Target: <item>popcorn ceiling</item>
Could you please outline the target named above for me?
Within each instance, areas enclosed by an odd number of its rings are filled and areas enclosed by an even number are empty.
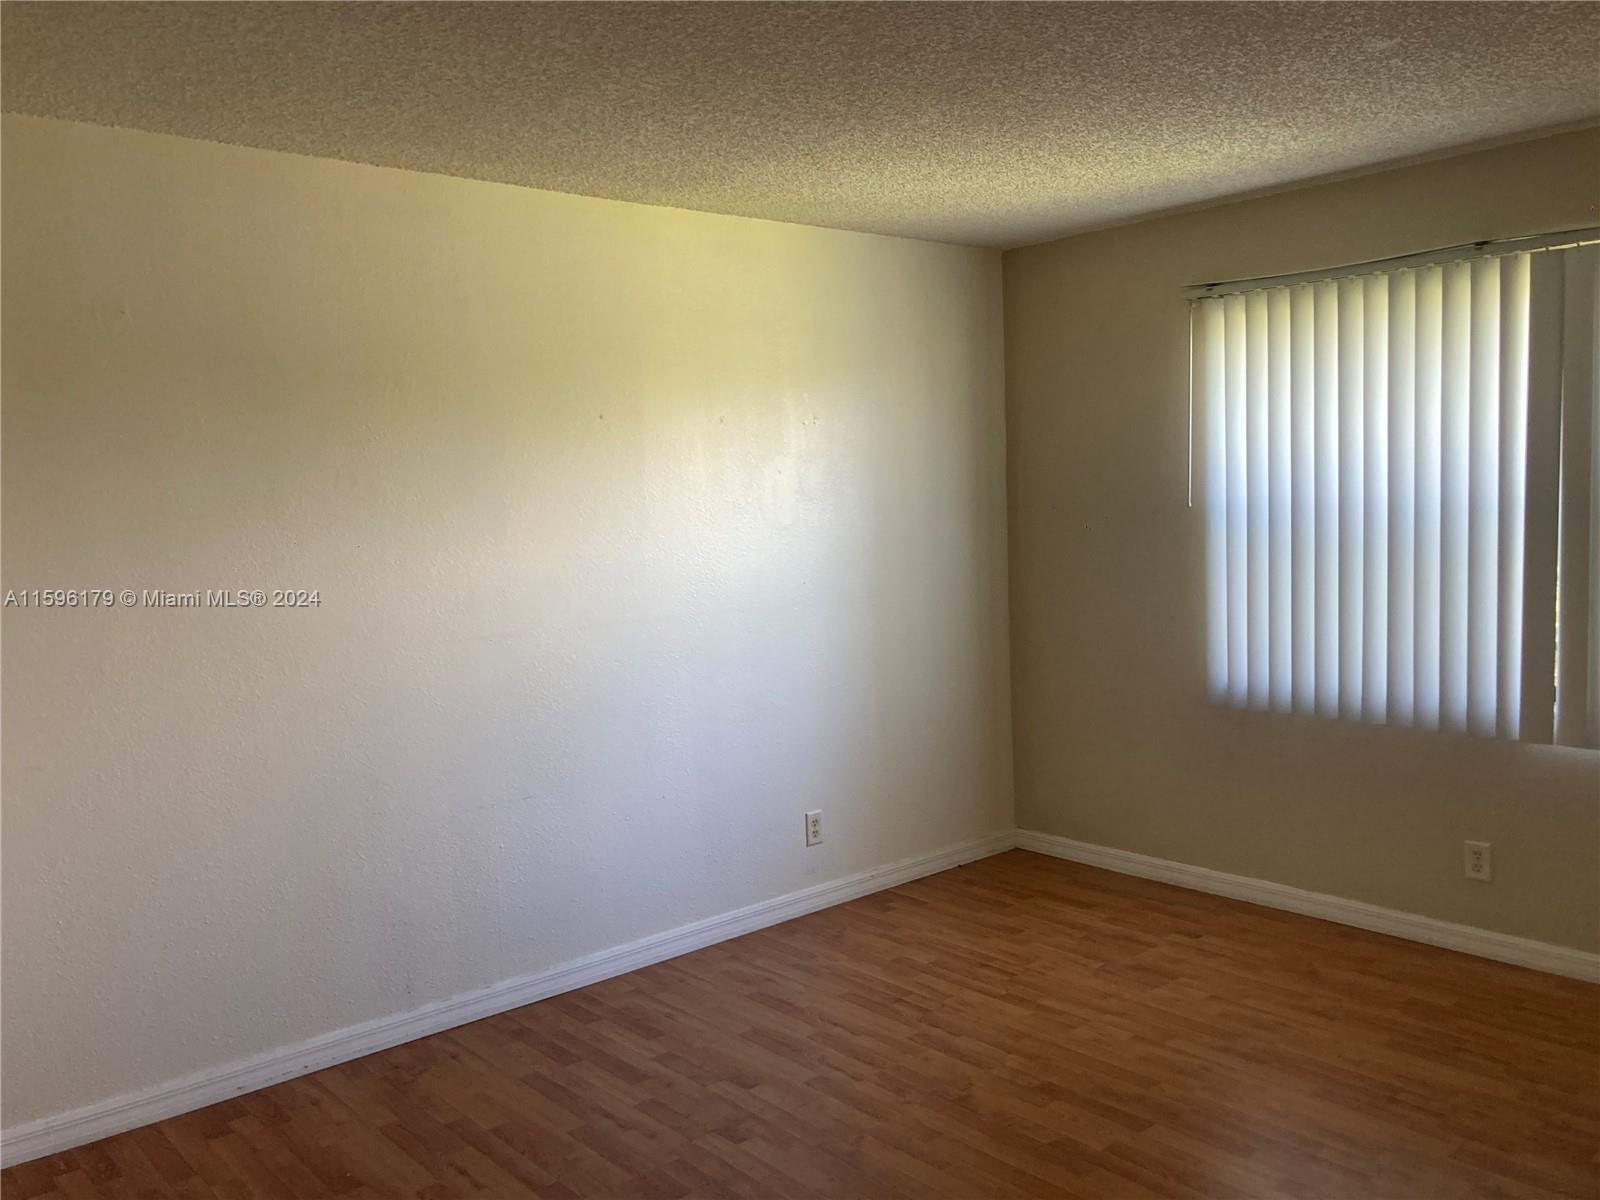
[[[1273,4],[113,4],[6,3],[3,7],[3,104],[5,110],[636,202],[963,243],[1010,247],[1191,204],[1600,117],[1600,5],[1511,3]]]

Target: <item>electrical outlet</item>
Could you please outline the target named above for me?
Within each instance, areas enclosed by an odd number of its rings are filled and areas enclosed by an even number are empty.
[[[822,817],[821,809],[805,813],[806,846],[817,846],[822,840],[822,829],[821,825]]]
[[[1491,847],[1489,843],[1476,841],[1464,841],[1464,856],[1465,874],[1467,878],[1479,881],[1490,881],[1492,877]]]

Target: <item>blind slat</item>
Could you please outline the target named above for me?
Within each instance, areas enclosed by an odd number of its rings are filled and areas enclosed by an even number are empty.
[[[1588,251],[1588,321],[1578,334],[1580,341],[1572,348],[1587,361],[1590,435],[1587,469],[1589,484],[1588,596],[1589,602],[1586,651],[1587,661],[1587,701],[1586,746],[1600,749],[1600,248],[1590,247]]]
[[[1340,715],[1358,720],[1362,715],[1364,651],[1364,448],[1364,281],[1352,278],[1338,283],[1337,382],[1339,481],[1338,503],[1339,543],[1338,568]]]
[[[1291,304],[1288,289],[1280,289],[1268,295],[1268,378],[1267,382],[1269,617],[1269,703],[1275,711],[1290,711],[1293,686],[1292,608],[1293,602],[1291,522]]]
[[[1266,708],[1269,693],[1268,434],[1267,297],[1259,292],[1245,296],[1245,374],[1247,442],[1247,549],[1248,571],[1247,623],[1248,633],[1248,702],[1251,708]]]
[[[1330,282],[1314,286],[1315,472],[1315,627],[1316,712],[1325,716],[1338,716],[1340,696],[1339,622],[1341,613],[1339,587],[1340,537],[1339,522],[1338,285]]]
[[[1562,366],[1561,453],[1561,488],[1559,534],[1555,741],[1561,745],[1600,748],[1600,681],[1595,660],[1600,651],[1600,619],[1591,600],[1599,580],[1600,548],[1596,544],[1596,526],[1600,524],[1593,467],[1595,435],[1597,312],[1600,307],[1600,247],[1586,247],[1569,253],[1566,271]]]
[[[1530,255],[1523,253],[1500,258],[1500,386],[1498,481],[1498,671],[1495,733],[1503,737],[1520,737],[1523,609],[1522,589],[1527,451],[1527,394]]]
[[[1440,421],[1441,488],[1440,547],[1440,710],[1442,727],[1452,731],[1466,730],[1468,645],[1467,628],[1471,300],[1472,264],[1455,262],[1444,267]]]
[[[1316,562],[1315,341],[1313,289],[1307,284],[1288,289],[1290,302],[1291,545],[1292,607],[1292,700],[1295,711],[1314,712],[1316,704]]]
[[[1547,743],[1554,739],[1555,611],[1559,497],[1561,362],[1565,293],[1565,256],[1546,253],[1530,258],[1524,536],[1522,672],[1519,722],[1522,740]]]
[[[1192,313],[1193,382],[1200,410],[1198,433],[1206,537],[1207,647],[1207,692],[1214,703],[1226,700],[1228,689],[1227,470],[1224,325],[1221,301],[1194,306]]]
[[[1416,272],[1403,270],[1390,282],[1388,352],[1389,458],[1388,611],[1388,710],[1396,721],[1409,725],[1415,718],[1414,668],[1416,467],[1415,358],[1416,312]]]
[[[1471,292],[1467,488],[1467,658],[1466,703],[1468,728],[1474,733],[1493,735],[1496,725],[1496,704],[1499,590],[1498,567],[1499,550],[1500,340],[1500,262],[1484,258],[1471,265]]]
[[[1363,456],[1364,472],[1362,713],[1366,720],[1381,723],[1387,719],[1388,606],[1388,319],[1389,279],[1385,276],[1370,276],[1363,281]]]
[[[1224,328],[1224,376],[1226,416],[1226,464],[1228,628],[1228,688],[1230,703],[1240,707],[1248,703],[1248,625],[1247,440],[1245,362],[1246,341],[1244,297],[1236,296],[1222,300]]]
[[[1430,729],[1440,728],[1441,449],[1441,357],[1443,301],[1443,269],[1434,267],[1417,272],[1414,351],[1415,379],[1415,493],[1413,671],[1416,723]]]

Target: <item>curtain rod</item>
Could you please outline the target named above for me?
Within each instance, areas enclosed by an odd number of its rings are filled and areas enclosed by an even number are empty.
[[[1556,249],[1600,239],[1600,225],[1541,234],[1463,243],[1421,252],[1296,273],[1195,284],[1184,288],[1184,297],[1193,300],[1259,290],[1297,283],[1328,280],[1373,272],[1378,269],[1396,269],[1457,260],[1464,257],[1503,249],[1508,252]]]

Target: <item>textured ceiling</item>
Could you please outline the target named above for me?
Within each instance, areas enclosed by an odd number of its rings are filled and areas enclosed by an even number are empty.
[[[1182,206],[1600,115],[1600,5],[1518,3],[590,4],[10,3],[3,5],[3,106],[8,110],[633,201],[960,242],[1011,246]]]

